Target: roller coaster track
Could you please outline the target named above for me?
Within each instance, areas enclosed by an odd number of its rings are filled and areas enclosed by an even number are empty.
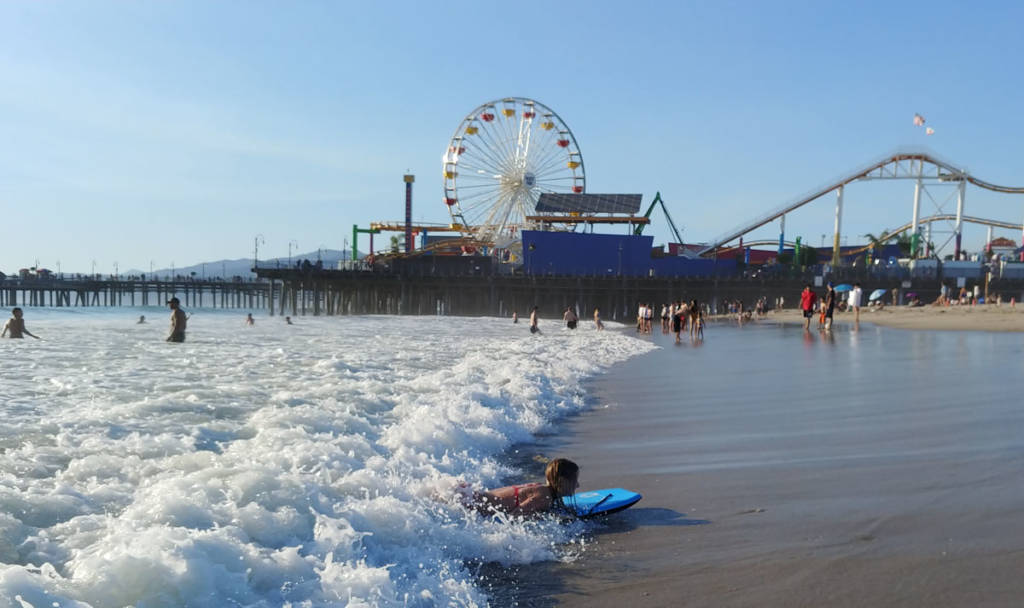
[[[842,186],[861,179],[933,179],[952,182],[965,181],[981,188],[997,192],[1015,194],[1024,194],[1024,187],[1011,187],[996,185],[978,178],[927,151],[897,151],[861,167],[774,210],[717,238],[697,253],[702,256],[709,254],[733,240],[767,224],[817,199]],[[935,172],[925,172],[925,164],[931,165]],[[906,170],[909,161],[911,171]],[[917,166],[916,172],[912,169]]]
[[[967,216],[962,216],[962,222],[972,223],[1019,231],[1024,231],[1024,224]],[[920,218],[918,223],[923,224],[944,221],[955,221],[956,217],[954,214],[939,214]],[[778,245],[778,239],[763,239],[743,243],[743,248],[769,246],[774,247]],[[894,238],[912,228],[912,221],[891,231],[886,233],[887,237]],[[870,244],[856,249],[843,251],[843,256],[858,255],[870,249]],[[739,251],[740,246],[731,246],[718,249],[718,255],[726,255],[730,252]],[[785,247],[795,247],[795,242],[785,241]],[[819,251],[823,248],[817,247]]]

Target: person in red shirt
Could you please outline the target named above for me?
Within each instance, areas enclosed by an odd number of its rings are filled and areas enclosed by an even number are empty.
[[[816,294],[812,291],[810,284],[805,284],[804,290],[802,291],[800,299],[800,304],[805,320],[805,330],[809,330],[810,319],[813,317],[815,304],[817,298]]]

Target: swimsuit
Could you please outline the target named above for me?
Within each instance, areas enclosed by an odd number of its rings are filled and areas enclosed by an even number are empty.
[[[536,483],[531,483],[529,484],[525,484],[522,486],[513,486],[513,490],[515,502],[515,508],[518,509],[520,508],[520,495],[519,497],[520,488],[535,487],[542,484]]]

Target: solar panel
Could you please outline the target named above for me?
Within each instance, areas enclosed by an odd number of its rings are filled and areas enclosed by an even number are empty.
[[[536,212],[558,212],[605,213],[618,213],[635,214],[640,210],[642,195],[636,194],[542,193],[536,207]]]

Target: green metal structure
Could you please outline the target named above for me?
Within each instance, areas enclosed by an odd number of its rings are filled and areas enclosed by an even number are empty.
[[[357,244],[358,234],[360,233],[369,234],[371,239],[370,254],[372,254],[372,235],[381,233],[381,230],[372,228],[366,229],[361,229],[354,223],[352,233],[352,250],[351,261],[355,261],[358,255]]]
[[[682,244],[683,242],[680,231],[677,228],[667,208],[660,195],[660,190],[655,196],[644,215],[645,218],[649,219],[652,212],[657,204],[661,204],[662,209],[670,227],[673,233],[676,238],[676,242]],[[638,236],[642,234],[645,224],[639,224],[634,230],[634,234]]]

